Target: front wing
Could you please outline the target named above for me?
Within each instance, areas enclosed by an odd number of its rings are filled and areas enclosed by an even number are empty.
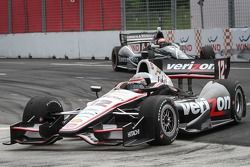
[[[131,122],[121,127],[117,127],[117,125],[113,124],[98,124],[92,127],[89,127],[86,131],[76,134],[72,134],[72,136],[66,136],[68,137],[79,138],[92,145],[122,145],[126,147],[139,145],[154,140],[153,136],[147,133],[147,127],[143,126],[143,116],[138,122],[134,123]],[[63,139],[64,136],[59,133],[59,129],[56,130],[56,125],[54,124],[48,127],[47,123],[43,124],[38,124],[32,125],[24,122],[20,122],[10,126],[10,141],[2,143],[6,145],[11,145],[17,143],[21,144],[44,145],[52,144],[57,141]],[[43,134],[48,132],[46,131],[51,131],[51,134]],[[46,129],[42,128],[46,125]]]

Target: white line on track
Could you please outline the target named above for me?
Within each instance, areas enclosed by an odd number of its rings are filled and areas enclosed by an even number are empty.
[[[0,62],[0,64],[19,64],[17,65],[22,64],[26,64],[23,62]]]
[[[250,106],[250,102],[249,102],[245,105]]]
[[[95,66],[93,67],[104,67],[111,66],[111,65],[97,64],[79,64],[81,63],[73,64],[59,63],[51,63],[51,65],[58,66],[80,66],[91,67]]]
[[[244,67],[232,67],[229,69],[238,70],[250,70],[250,68]]]
[[[8,74],[4,73],[0,73],[0,76],[6,76]]]

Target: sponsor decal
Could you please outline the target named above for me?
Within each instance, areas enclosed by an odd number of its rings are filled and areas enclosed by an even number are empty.
[[[82,122],[82,119],[76,117],[72,119],[71,123],[77,123]]]
[[[68,129],[73,128],[79,124],[71,122],[67,124],[62,128],[70,128]]]
[[[218,38],[218,35],[214,36],[216,37],[211,37],[213,36],[208,37],[208,42],[212,45],[210,45],[213,49],[215,52],[221,51],[222,48],[221,45],[222,44],[216,43]]]
[[[239,41],[241,42],[237,43],[236,42],[236,46],[237,50],[250,50],[250,34],[246,35],[245,33],[244,35],[240,35],[239,37]]]
[[[197,115],[195,114],[200,114],[201,112],[201,114],[209,110],[210,108],[208,101],[204,99],[200,99],[200,101],[190,102],[186,103],[182,103],[181,105],[183,109],[184,113],[184,115],[189,115],[191,113]]]
[[[140,129],[137,129],[130,131],[127,133],[127,137],[130,138],[136,136],[140,134]]]
[[[110,100],[102,99],[97,100],[96,102],[92,103],[92,106],[97,106],[106,107],[113,102]]]
[[[46,105],[48,108],[50,104],[57,103],[62,109],[62,105],[57,101],[54,100],[50,101],[46,104]]]
[[[144,43],[134,44],[130,44],[130,46],[133,52],[141,52],[142,51],[146,49],[144,48],[147,48],[149,44],[149,42],[142,42]]]
[[[137,57],[131,57],[129,58],[132,62],[137,63],[139,62],[139,58]]]
[[[210,43],[212,43],[216,42],[216,41],[218,38],[218,36],[212,37],[211,35],[208,39],[209,44]]]
[[[181,43],[185,43],[188,42],[189,38],[189,35],[186,39],[183,37],[180,38]]]
[[[182,51],[187,52],[191,52],[193,49],[191,44],[187,44],[189,45],[181,45],[180,48]]]
[[[240,43],[236,44],[237,51],[238,50],[250,50],[250,43],[244,43],[246,44],[242,43]]]
[[[128,58],[126,57],[120,57],[119,55],[119,62],[127,62],[128,60]]]
[[[231,105],[231,103],[230,96],[225,96],[223,97],[214,98],[210,99],[206,100],[207,99],[202,98],[193,102],[180,103],[181,108],[182,107],[184,114],[184,115],[188,115],[192,114],[194,115],[201,114],[205,112],[210,111],[210,115],[211,117],[220,116],[224,115],[224,111],[230,109]]]
[[[133,51],[135,52],[139,52],[140,50],[140,45],[138,44],[132,44],[130,45]]]
[[[121,101],[121,102],[125,100],[124,99],[119,97],[115,95],[109,94],[105,95],[103,97],[111,99],[113,99]]]
[[[154,33],[150,34],[132,34],[134,35],[129,34],[127,37],[127,39],[135,39],[148,38],[154,38]]]
[[[250,33],[249,35],[245,37],[244,35],[240,36],[239,38],[240,42],[247,42],[250,38]]]
[[[214,64],[212,63],[210,64],[206,63],[202,64],[195,64],[195,63],[193,60],[191,63],[185,64],[167,64],[167,69],[170,70],[195,70],[193,71],[200,70],[213,70],[214,68]]]
[[[224,115],[224,111],[230,109],[231,107],[231,103],[230,96],[225,96],[223,97],[219,97],[216,99],[217,98],[210,99],[207,101],[211,104],[211,108],[210,115],[212,117],[220,116]]]
[[[216,52],[221,51],[221,45],[219,44],[213,44],[211,45],[214,51]]]
[[[191,52],[192,50],[192,45],[191,44],[187,44],[189,40],[189,36],[188,35],[185,39],[185,37],[181,37],[180,40],[181,43],[180,48],[182,51],[186,53],[187,52]]]

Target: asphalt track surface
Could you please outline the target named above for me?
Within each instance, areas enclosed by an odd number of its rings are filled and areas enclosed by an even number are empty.
[[[91,146],[79,140],[67,139],[62,140],[53,145],[47,146],[35,146],[19,145],[5,146],[0,144],[0,166],[101,166],[204,166],[250,166],[250,68],[250,64],[246,63],[232,63],[229,77],[233,80],[238,80],[241,82],[247,97],[247,116],[239,125],[227,125],[207,132],[194,135],[187,135],[181,134],[174,143],[168,146],[155,147],[146,145],[130,148],[101,146],[101,147]],[[65,110],[69,110],[80,107],[84,107],[88,101],[95,99],[95,94],[88,88],[92,85],[101,85],[103,88],[102,94],[106,93],[119,82],[126,80],[132,76],[133,72],[112,72],[110,61],[70,60],[54,60],[32,59],[0,59],[0,125],[0,142],[8,141],[9,137],[8,126],[20,120],[26,103],[32,96],[48,95],[57,97],[61,102]],[[196,80],[193,84],[195,93],[198,93],[207,81],[205,80]]]

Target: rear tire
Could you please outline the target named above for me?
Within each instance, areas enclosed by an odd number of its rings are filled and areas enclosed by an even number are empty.
[[[121,71],[121,68],[118,67],[119,61],[118,54],[121,47],[118,46],[113,48],[111,60],[112,60],[112,67],[114,71]]]
[[[154,140],[148,143],[148,144],[153,145],[168,145],[172,143],[176,138],[179,130],[179,115],[177,110],[172,100],[168,99],[164,96],[156,95],[157,96],[152,96],[147,98],[143,103],[141,107],[141,113],[143,117],[144,115],[145,125],[146,129],[147,127],[147,132],[149,132],[151,137],[153,134]]]
[[[200,59],[215,59],[215,53],[212,47],[210,46],[205,46],[201,48],[200,55]]]
[[[240,81],[222,80],[217,80],[215,81],[225,86],[229,92],[231,97],[231,107],[232,119],[234,119],[234,122],[237,123],[241,122],[242,118],[246,116],[246,101],[244,92],[242,87],[239,82]]]

